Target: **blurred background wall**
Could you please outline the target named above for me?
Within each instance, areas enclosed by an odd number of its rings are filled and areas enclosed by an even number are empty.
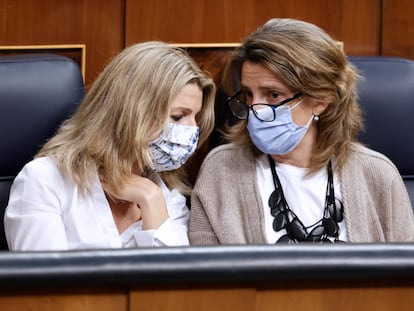
[[[87,85],[91,83],[109,60],[123,48],[137,42],[149,40],[161,40],[173,43],[237,43],[271,17],[287,17],[296,18],[311,22],[321,27],[339,41],[343,41],[345,50],[348,55],[379,55],[400,56],[414,60],[414,1],[407,0],[218,0],[35,0],[0,0],[0,46],[31,45],[86,44],[86,57],[85,62],[86,72],[85,81]]]

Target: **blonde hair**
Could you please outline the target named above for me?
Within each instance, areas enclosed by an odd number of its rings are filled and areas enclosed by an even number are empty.
[[[241,68],[244,61],[249,61],[263,65],[277,76],[295,93],[299,92],[308,97],[323,100],[330,99],[330,104],[321,115],[317,124],[318,130],[317,138],[311,159],[310,172],[316,171],[326,165],[330,158],[335,155],[337,160],[336,167],[341,170],[346,159],[350,145],[362,128],[361,110],[357,102],[357,95],[356,84],[359,77],[355,69],[348,61],[340,45],[325,32],[315,25],[302,21],[292,19],[274,18],[265,23],[262,27],[245,39],[241,46],[237,48],[224,69],[222,82],[227,92],[232,95],[240,88]],[[236,144],[251,146],[255,153],[260,153],[253,145],[246,130],[247,121],[241,121],[236,125],[227,129],[226,138]]]
[[[162,42],[152,41],[137,44],[125,49],[110,62],[92,85],[75,114],[62,125],[55,136],[46,143],[37,156],[49,156],[54,158],[62,170],[84,191],[90,192],[92,181],[97,172],[104,178],[110,188],[118,192],[124,177],[130,175],[135,167],[141,172],[146,172],[152,163],[149,151],[149,143],[157,138],[167,126],[171,104],[178,93],[186,84],[194,83],[199,86],[203,93],[202,109],[196,116],[200,131],[199,146],[206,141],[214,126],[214,104],[215,86],[213,82],[183,50],[172,47]],[[186,195],[190,189],[184,178],[182,169],[160,174],[170,188],[178,188]]]

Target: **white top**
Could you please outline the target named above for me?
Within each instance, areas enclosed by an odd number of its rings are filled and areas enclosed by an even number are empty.
[[[310,226],[321,220],[323,215],[325,205],[327,181],[328,179],[327,169],[323,168],[310,176],[306,176],[307,169],[303,168],[299,168],[288,164],[276,163],[276,170],[287,202],[290,208],[299,218],[306,227]],[[282,235],[286,234],[286,230],[284,229],[277,232],[273,230],[273,222],[274,218],[271,214],[268,202],[270,195],[275,189],[269,161],[266,155],[262,155],[257,158],[256,167],[258,183],[263,204],[265,221],[265,232],[268,243],[275,243]],[[342,201],[340,185],[339,181],[335,173],[333,174],[335,198]],[[339,239],[343,241],[347,241],[347,234],[344,219],[339,225],[340,230]]]
[[[17,176],[11,188],[9,203],[6,209],[4,220],[5,232],[10,250],[21,251],[93,249],[146,247],[175,246],[189,245],[187,234],[188,230],[189,210],[186,205],[185,197],[176,190],[170,191],[156,172],[151,178],[162,188],[165,197],[169,218],[156,230],[142,230],[142,221],[135,222],[120,235],[113,218],[111,210],[97,174],[93,182],[91,195],[82,195],[75,183],[62,173],[54,161],[47,157],[42,157],[29,162]]]

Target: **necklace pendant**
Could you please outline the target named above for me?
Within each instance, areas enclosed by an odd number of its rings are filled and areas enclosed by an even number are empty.
[[[271,215],[274,216],[283,211],[284,211],[283,206],[281,203],[282,202],[280,193],[276,190],[271,193],[269,200],[269,206],[271,211]]]
[[[281,243],[290,244],[294,244],[298,243],[296,241],[291,239],[289,236],[289,235],[286,234],[282,236],[275,242],[278,243],[283,244]]]
[[[294,217],[291,222],[289,222],[286,229],[287,229],[288,234],[292,236],[294,238],[299,241],[305,241],[308,235],[306,228],[304,226],[300,220],[296,217]]]
[[[330,236],[335,237],[338,235],[339,231],[339,227],[335,221],[330,217],[329,218],[325,218],[322,220],[322,224],[324,227],[327,235]]]
[[[287,224],[289,223],[287,211],[281,211],[274,216],[273,224],[273,228],[276,232],[286,228]]]
[[[327,204],[327,208],[329,212],[329,214],[335,222],[339,223],[340,222],[343,220],[343,205],[341,201],[337,200],[334,201],[336,202],[331,202]]]
[[[269,198],[269,202],[268,203],[270,207],[279,207],[281,204],[282,197],[279,191],[275,190],[271,193],[271,194]]]
[[[325,233],[325,228],[323,225],[319,225],[315,227],[314,227],[308,235],[308,236],[306,239],[306,241],[311,242],[320,242],[322,238]]]

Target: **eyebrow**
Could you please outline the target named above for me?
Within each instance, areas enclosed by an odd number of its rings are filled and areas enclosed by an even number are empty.
[[[193,111],[192,110],[191,108],[180,106],[176,106],[178,107],[171,107],[171,111],[182,110],[189,112]]]
[[[271,85],[267,86],[260,86],[259,89],[261,91],[274,91],[278,93],[285,93],[288,91],[284,90],[281,90],[281,87],[279,86],[274,85],[270,86]],[[250,88],[244,85],[241,85],[241,89],[242,91],[251,90]]]

